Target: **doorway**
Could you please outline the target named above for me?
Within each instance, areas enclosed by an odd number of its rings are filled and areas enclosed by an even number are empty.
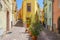
[[[7,17],[6,15],[7,20],[7,24],[6,31],[9,31],[9,11],[7,11]]]
[[[60,35],[60,16],[58,19],[58,32]]]

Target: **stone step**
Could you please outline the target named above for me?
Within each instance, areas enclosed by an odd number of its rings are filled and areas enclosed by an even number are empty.
[[[22,20],[18,20],[18,21],[15,25],[15,26],[22,27],[23,27],[23,21]]]

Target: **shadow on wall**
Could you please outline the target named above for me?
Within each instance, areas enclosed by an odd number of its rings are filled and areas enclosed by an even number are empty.
[[[58,26],[58,32],[60,35],[60,16],[58,19],[58,24],[57,22]]]

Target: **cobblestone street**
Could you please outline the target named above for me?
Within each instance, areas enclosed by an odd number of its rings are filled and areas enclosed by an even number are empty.
[[[42,31],[38,37],[38,40],[60,40],[60,34],[55,33],[45,29],[46,30]]]
[[[30,38],[28,33],[25,33],[25,28],[23,27],[13,27],[11,31],[11,33],[8,33],[4,36],[0,38],[0,40],[31,40],[31,36]],[[39,35],[37,40],[60,40],[60,35],[53,32],[49,31],[45,29],[45,30],[40,33],[40,35]]]
[[[1,40],[28,40],[29,36],[28,37],[28,33],[25,33],[25,28],[23,27],[13,27],[11,31],[13,33],[9,33],[5,35],[5,36],[0,39]]]

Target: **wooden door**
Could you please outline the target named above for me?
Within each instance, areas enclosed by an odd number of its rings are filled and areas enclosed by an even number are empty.
[[[7,17],[6,15],[7,19],[7,26],[6,30],[9,31],[9,11],[7,11]]]

